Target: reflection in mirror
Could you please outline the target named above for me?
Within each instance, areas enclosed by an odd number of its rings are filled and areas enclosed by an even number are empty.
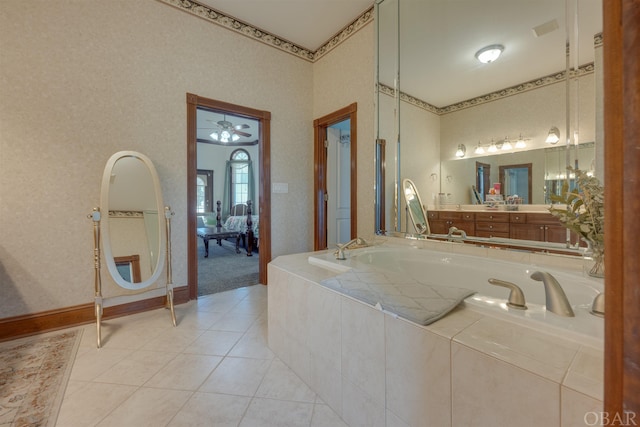
[[[140,289],[152,285],[158,278],[164,265],[165,242],[163,230],[164,222],[159,219],[159,212],[164,212],[158,177],[151,161],[140,153],[122,152],[116,154],[117,158],[112,157],[108,163],[103,176],[102,209],[109,214],[102,221],[104,255],[108,269],[116,284],[127,289]],[[135,281],[135,276],[130,274],[121,274],[115,259],[138,259],[139,279]]]
[[[472,185],[477,185],[475,161],[491,165],[490,186],[499,181],[499,166],[531,163],[531,194],[528,203],[546,204],[551,189],[545,148],[563,149],[561,171],[568,165],[575,167],[578,149],[586,142],[595,147],[595,163],[578,161],[580,169],[590,169],[602,180],[602,59],[602,0],[580,0],[579,9],[576,0],[523,2],[508,0],[462,0],[454,2],[442,0],[409,1],[405,0],[383,0],[378,8],[383,26],[378,28],[378,138],[401,142],[387,145],[386,216],[393,219],[387,229],[402,231],[401,217],[394,218],[392,195],[399,194],[399,176],[411,178],[421,189],[428,205],[434,205],[442,192],[452,204],[472,204]],[[480,48],[491,44],[502,44],[505,48],[501,57],[490,64],[479,64],[474,55]],[[493,140],[503,149],[491,156],[474,153],[478,145],[486,151]],[[545,142],[551,126],[560,130],[560,142],[553,146]],[[466,155],[460,159],[454,156],[460,144],[466,145]],[[401,24],[396,29],[387,21],[396,19]],[[506,155],[513,157],[508,160],[499,158]],[[498,16],[501,25],[494,25]]]
[[[414,226],[418,234],[427,235],[431,234],[430,229],[425,210],[415,184],[410,179],[404,179],[402,184],[403,186],[403,192],[408,212]]]

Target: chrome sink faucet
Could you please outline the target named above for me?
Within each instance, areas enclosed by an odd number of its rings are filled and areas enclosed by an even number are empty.
[[[357,237],[344,244],[337,244],[337,249],[334,254],[337,260],[344,260],[346,259],[344,251],[352,246],[356,246],[363,247],[370,246],[363,238]]]
[[[575,317],[575,316],[567,297],[561,286],[552,274],[546,272],[536,271],[530,277],[535,280],[543,282],[545,290],[546,306],[546,310],[565,317]]]

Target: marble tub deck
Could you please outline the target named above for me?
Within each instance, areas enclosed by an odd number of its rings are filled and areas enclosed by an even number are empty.
[[[276,355],[294,371],[349,425],[388,426],[460,426],[475,425],[564,426],[585,425],[585,415],[602,410],[603,390],[603,346],[571,340],[461,306],[445,317],[428,326],[420,326],[323,287],[318,283],[340,273],[308,263],[308,253],[278,257],[269,266],[268,320],[269,345]],[[566,266],[578,272],[583,268],[581,260],[572,261],[557,257],[469,247],[454,243],[408,242],[398,238],[403,244],[432,245],[443,251],[461,251],[487,257],[510,257],[522,262],[530,262],[533,256],[537,265]]]

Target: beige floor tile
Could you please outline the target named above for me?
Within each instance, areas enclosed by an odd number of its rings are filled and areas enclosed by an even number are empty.
[[[154,375],[144,386],[148,387],[183,390],[197,390],[216,367],[221,362],[222,358],[218,356],[214,356],[190,354],[180,354],[172,360],[163,368]]]
[[[229,353],[229,356],[238,357],[242,357],[262,359],[274,359],[274,354],[268,346],[268,341],[266,333],[264,334],[260,334],[250,335],[248,331],[237,343]]]
[[[120,427],[130,426],[141,427],[146,426],[153,427],[165,425],[176,415],[193,393],[188,391],[160,389],[143,387],[139,389],[98,424],[101,427],[109,427],[107,426]]]
[[[268,426],[289,427],[308,427],[311,421],[314,404],[310,403],[294,402],[276,400],[259,398],[254,398],[251,402],[244,417],[239,425],[241,427],[264,427]]]
[[[285,426],[340,427],[345,425],[335,412],[317,397],[315,393],[281,361],[275,357],[267,344],[267,286],[257,285],[203,297],[176,307],[178,326],[173,328],[164,309],[109,320],[103,323],[103,347],[97,350],[95,340],[95,324],[85,326],[83,338],[78,351],[59,417],[57,426],[172,426]]]
[[[212,330],[239,332],[245,333],[253,324],[259,316],[259,314],[251,314],[241,313],[237,314],[232,311],[226,314],[209,328]]]
[[[154,351],[140,350],[132,353],[117,363],[95,379],[96,382],[104,382],[108,383],[134,385],[141,386],[151,378],[173,359],[177,356],[175,353],[167,353]]]
[[[99,422],[133,394],[137,389],[137,387],[124,385],[97,383],[85,383],[74,392],[64,398],[61,406],[56,425],[58,427],[64,427],[91,426],[95,425]]]
[[[203,330],[177,327],[168,330],[143,346],[142,349],[149,350],[172,352],[180,353],[188,346],[196,340],[205,331]]]
[[[251,397],[235,396],[212,393],[204,393],[196,392],[188,401],[167,426],[172,427],[201,426],[232,427],[237,426],[241,420],[251,400]]]
[[[256,393],[257,397],[312,403],[316,402],[316,394],[290,369],[282,362],[276,358],[272,363],[269,369]]]
[[[315,404],[311,423],[311,427],[348,427],[346,423],[328,406],[324,404]]]
[[[82,381],[89,381],[93,380],[97,377],[132,353],[130,350],[103,348],[88,348],[78,352],[71,372],[70,379]]]
[[[242,333],[237,332],[209,330],[204,332],[190,345],[184,349],[184,353],[225,356],[242,337]]]
[[[254,396],[271,363],[271,360],[226,357],[198,390],[204,392],[213,392],[245,396]]]

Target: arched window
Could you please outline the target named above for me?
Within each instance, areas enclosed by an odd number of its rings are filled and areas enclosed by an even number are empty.
[[[238,149],[232,152],[230,159],[231,161],[231,179],[230,186],[231,206],[241,203],[246,203],[248,198],[249,188],[249,165],[250,157],[248,152],[243,149]]]

